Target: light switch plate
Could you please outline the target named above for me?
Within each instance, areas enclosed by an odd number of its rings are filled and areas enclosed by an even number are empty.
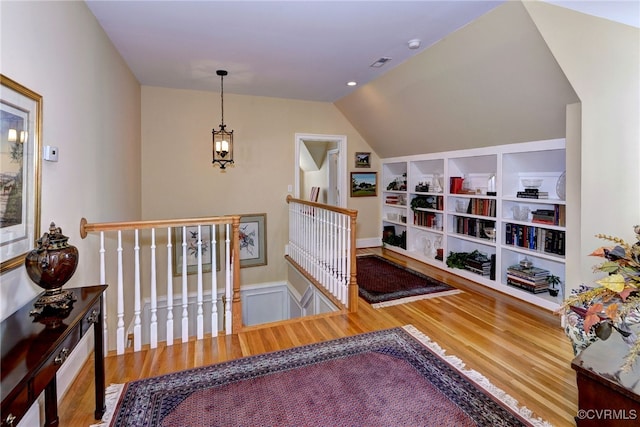
[[[44,160],[53,162],[57,162],[58,160],[58,147],[48,145],[44,147],[44,154],[43,156]]]

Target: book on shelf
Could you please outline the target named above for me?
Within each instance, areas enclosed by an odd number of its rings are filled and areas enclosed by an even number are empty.
[[[550,273],[549,270],[544,269],[537,267],[524,267],[519,264],[508,266],[507,270],[508,274],[510,274],[530,280],[540,278],[544,278],[545,282]]]
[[[507,279],[514,280],[517,282],[521,282],[526,285],[533,286],[548,286],[547,279],[546,277],[542,278],[529,279],[507,272]]]
[[[519,198],[540,199],[547,199],[550,197],[549,196],[548,192],[541,192],[535,193],[519,191],[516,193],[516,197]]]
[[[468,265],[466,265],[465,268],[467,270],[480,275],[485,276],[490,276],[490,268],[484,269],[480,269],[472,267]]]
[[[565,256],[565,232],[562,230],[551,230],[532,225],[526,225],[509,223],[505,223],[505,232],[504,241],[506,245],[511,245],[536,251]]]
[[[462,193],[462,189],[464,178],[462,177],[450,177],[450,192],[453,194],[458,194]]]
[[[531,286],[525,283],[509,278],[507,280],[507,284],[509,285],[535,294],[547,292],[548,290],[548,286],[541,286],[537,287],[535,286]]]

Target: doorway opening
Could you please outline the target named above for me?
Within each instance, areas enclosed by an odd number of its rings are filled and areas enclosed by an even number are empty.
[[[310,200],[313,187],[319,188],[317,202],[346,208],[347,193],[346,166],[346,136],[340,135],[306,134],[296,133],[295,138],[295,154],[297,162],[296,166],[294,196],[304,200]]]

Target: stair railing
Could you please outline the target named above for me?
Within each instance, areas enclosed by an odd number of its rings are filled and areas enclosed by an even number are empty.
[[[80,225],[80,232],[83,239],[90,233],[97,233],[99,237],[99,283],[110,284],[107,293],[117,292],[115,310],[107,305],[111,298],[104,298],[105,328],[105,349],[109,350],[108,341],[108,319],[115,315],[115,347],[117,354],[123,354],[128,340],[132,341],[134,352],[142,348],[143,336],[147,336],[151,348],[156,348],[160,337],[158,332],[164,330],[164,339],[169,347],[174,341],[174,329],[180,332],[182,342],[187,342],[192,334],[199,340],[203,339],[206,325],[214,337],[221,329],[225,334],[237,333],[242,327],[242,315],[240,299],[239,236],[240,215],[218,217],[98,223],[89,223],[83,218]],[[208,272],[211,276],[210,289],[205,291],[204,277]],[[224,291],[219,299],[218,280],[219,275],[224,283]],[[148,298],[148,311],[143,306],[143,292]],[[164,293],[164,306],[159,305],[159,293]],[[164,262],[165,279],[157,274],[161,269]],[[164,282],[166,293],[160,290],[159,282]],[[173,311],[178,312],[180,320],[176,322]],[[159,327],[159,317],[167,322]],[[190,312],[194,305],[196,315],[190,316]],[[195,297],[190,290],[190,286],[196,288]],[[195,334],[190,330],[195,322]],[[174,288],[174,281],[181,282]],[[208,314],[205,322],[205,306]]]
[[[358,287],[356,277],[356,247],[355,240],[357,211],[294,198],[287,195],[287,202],[289,206],[289,239],[286,257],[291,264],[338,306],[351,312],[357,312]]]

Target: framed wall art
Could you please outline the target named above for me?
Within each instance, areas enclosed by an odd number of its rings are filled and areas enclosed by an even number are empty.
[[[371,167],[370,160],[371,153],[369,152],[356,152],[355,155],[355,167],[358,168],[369,168]]]
[[[373,197],[377,195],[377,172],[351,172],[351,197]]]
[[[198,226],[186,226],[186,252],[187,275],[196,274],[198,266]],[[202,257],[202,270],[204,274],[212,271],[212,225],[207,225],[200,228],[202,235],[202,244],[200,252]],[[183,237],[182,232],[183,227],[173,227],[173,240],[172,244],[173,250],[173,276],[182,276],[183,253],[182,248]],[[220,272],[220,254],[219,233],[216,234],[216,270]]]
[[[239,229],[240,251],[240,268],[259,266],[267,264],[266,241],[267,236],[266,231],[266,213],[257,214],[241,215]]]
[[[11,270],[23,264],[25,254],[34,248],[40,233],[41,146],[42,124],[42,97],[11,79],[0,73],[0,247],[0,272]]]

